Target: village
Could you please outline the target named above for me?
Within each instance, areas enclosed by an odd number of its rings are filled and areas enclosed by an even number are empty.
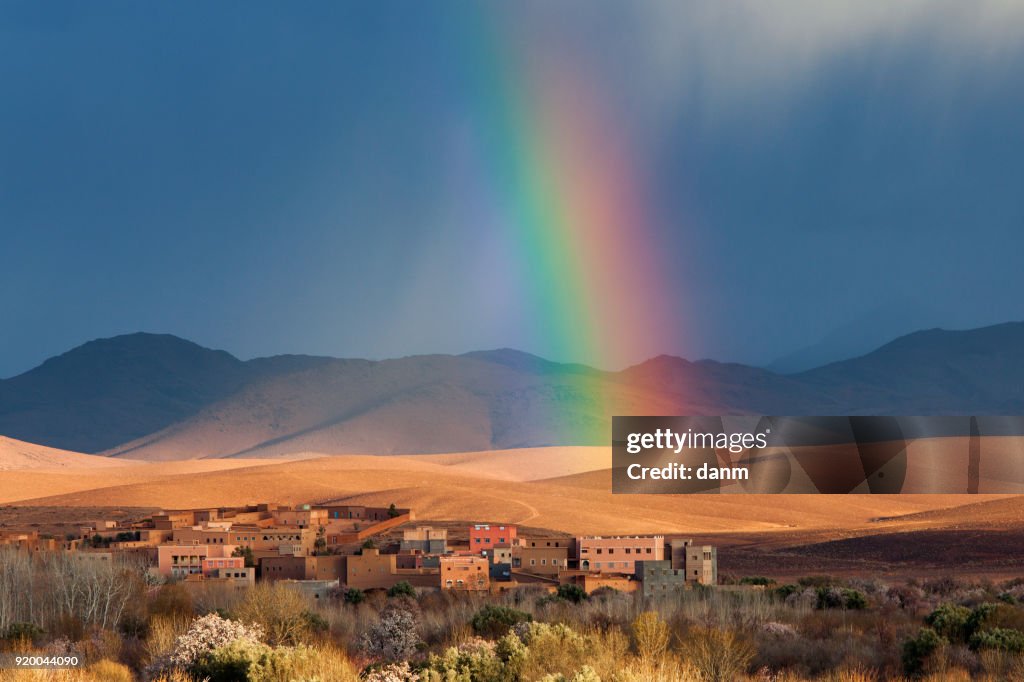
[[[417,523],[413,509],[332,504],[289,505],[262,503],[238,507],[164,510],[137,521],[97,520],[60,539],[32,530],[0,529],[0,547],[11,546],[30,552],[67,552],[84,561],[113,561],[118,555],[144,562],[155,582],[177,582],[196,591],[215,585],[244,589],[260,581],[281,582],[316,599],[351,590],[386,590],[406,582],[411,588],[496,593],[526,585],[556,590],[561,585],[574,584],[587,594],[605,588],[651,596],[696,585],[714,585],[718,583],[716,546],[694,544],[693,539],[652,535],[603,537],[521,533],[515,524],[476,523],[455,527]]]

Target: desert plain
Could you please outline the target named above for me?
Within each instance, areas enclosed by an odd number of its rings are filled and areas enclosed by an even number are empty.
[[[287,503],[338,502],[411,507],[419,522],[438,523],[455,528],[474,522],[507,523],[560,534],[660,534],[690,537],[719,547],[719,565],[723,576],[765,575],[780,578],[807,574],[919,576],[936,575],[986,575],[995,579],[1019,574],[1024,561],[1024,495],[616,495],[611,493],[611,452],[607,447],[551,447],[430,455],[328,455],[307,451],[276,459],[192,459],[154,462],[81,454],[0,437],[0,527],[28,527],[60,535],[74,531],[80,523],[100,517],[142,517],[157,509],[229,506],[264,501]]]

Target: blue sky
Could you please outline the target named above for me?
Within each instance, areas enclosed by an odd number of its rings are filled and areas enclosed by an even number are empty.
[[[507,254],[480,237],[480,227],[451,209],[465,199],[450,174],[465,125],[477,114],[462,67],[480,30],[519,58],[554,64],[571,59],[595,79],[643,168],[654,223],[644,233],[676,268],[663,294],[679,304],[680,341],[650,341],[648,351],[760,363],[800,348],[854,321],[898,334],[920,325],[964,327],[1024,318],[1024,125],[1024,5],[1012,2],[751,2],[730,3],[384,3],[262,4],[2,3],[0,22],[0,377],[11,376],[88,339],[140,330],[169,332],[246,357],[288,352],[378,358],[509,346],[549,356],[543,338],[525,332],[531,313],[513,292],[484,296]],[[887,312],[895,305],[907,310],[904,329]],[[644,358],[613,358],[618,367]]]

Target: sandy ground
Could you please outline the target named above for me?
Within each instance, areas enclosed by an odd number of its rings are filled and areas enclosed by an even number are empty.
[[[164,508],[232,505],[264,500],[291,503],[343,500],[358,503],[411,506],[420,518],[515,523],[573,533],[715,533],[779,533],[779,539],[791,537],[793,532],[825,540],[896,529],[996,528],[1021,524],[1024,499],[960,495],[844,496],[800,495],[614,495],[610,492],[609,449],[600,447],[554,447],[505,451],[392,457],[349,455],[319,457],[307,452],[298,460],[205,459],[168,462],[103,461],[102,466],[92,466],[93,456],[69,457],[67,465],[3,471],[0,475],[0,504],[24,506],[87,507],[103,506]]]

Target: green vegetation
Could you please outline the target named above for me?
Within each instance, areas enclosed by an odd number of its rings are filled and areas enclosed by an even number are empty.
[[[474,632],[482,637],[494,638],[504,635],[514,626],[518,624],[532,621],[532,616],[528,613],[507,606],[488,604],[474,614],[470,622]]]
[[[415,597],[416,593],[415,588],[407,581],[399,581],[387,590],[387,597],[399,597],[403,596],[408,597]]]

